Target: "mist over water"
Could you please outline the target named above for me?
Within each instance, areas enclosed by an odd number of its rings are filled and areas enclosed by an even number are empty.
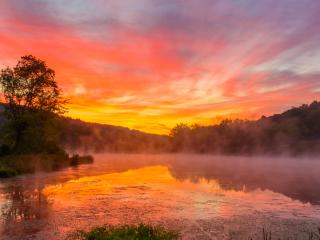
[[[320,194],[319,183],[320,164],[316,159],[306,158],[229,157],[222,156],[175,154],[103,154],[95,156],[95,163],[51,173],[39,173],[35,175],[26,175],[0,182],[1,232],[1,239],[61,239],[77,229],[85,229],[104,224],[127,224],[144,222],[154,224],[160,224],[180,231],[184,239],[209,239],[213,236],[223,239],[248,239],[248,237],[260,236],[262,228],[272,229],[274,235],[287,237],[298,236],[308,230],[315,230],[320,224]]]
[[[120,226],[146,224],[141,228],[144,233],[158,225],[170,234],[177,230],[183,240],[228,239],[258,239],[271,240],[271,235],[262,237],[262,231],[272,232],[272,239],[320,239],[320,16],[320,0],[236,0],[204,0],[200,1],[178,0],[72,0],[0,0],[0,240],[65,240],[79,229],[90,232],[104,225]]]

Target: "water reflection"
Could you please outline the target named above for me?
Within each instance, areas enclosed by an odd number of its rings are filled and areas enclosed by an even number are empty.
[[[48,203],[47,197],[42,193],[42,189],[26,190],[21,186],[14,186],[8,190],[8,196],[5,197],[11,200],[3,206],[2,211],[5,221],[9,223],[16,222],[22,222],[28,220],[36,219],[40,219],[46,217],[47,213]]]
[[[22,239],[27,235],[25,234],[31,235],[36,234],[45,224],[47,218],[50,212],[50,203],[47,197],[43,192],[43,188],[39,187],[27,186],[23,184],[11,185],[1,189],[2,193],[1,194],[1,228],[4,235],[10,236],[14,237],[18,239]]]
[[[300,219],[304,222],[313,222],[320,223],[320,210],[319,206],[320,194],[319,181],[320,165],[315,161],[302,161],[283,159],[243,158],[179,155],[101,155],[97,156],[95,164],[66,169],[58,172],[24,176],[0,182],[1,232],[1,239],[62,239],[65,234],[77,228],[85,228],[99,224],[111,223],[115,224],[134,223],[143,221],[167,224],[174,220],[184,221],[182,227],[191,222],[200,221],[212,228],[210,222],[214,221],[216,226],[227,226],[231,224],[239,225],[235,219],[245,220],[251,224],[262,224],[275,219]],[[250,229],[243,221],[241,225]],[[225,227],[217,231],[227,231]]]
[[[274,192],[280,193],[286,196],[306,203],[307,202],[314,204],[320,204],[320,180],[318,176],[320,175],[320,165],[317,161],[311,160],[304,161],[295,159],[274,159],[262,158],[258,159],[246,158],[237,158],[231,159],[227,157],[211,158],[213,157],[184,157],[178,156],[176,161],[171,162],[170,169],[172,176],[179,180],[189,180],[196,182],[202,179],[211,180],[215,179],[223,189],[227,190],[252,191],[259,189],[264,190],[270,190]]]

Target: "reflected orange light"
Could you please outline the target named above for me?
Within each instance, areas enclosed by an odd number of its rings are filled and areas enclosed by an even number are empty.
[[[283,208],[284,203],[289,212],[293,209],[306,211],[307,204],[292,200],[284,195],[267,190],[245,191],[245,187],[240,191],[230,189],[228,190],[222,188],[216,180],[209,180],[201,179],[197,182],[193,182],[189,180],[179,181],[172,177],[168,168],[164,166],[153,166],[117,173],[112,173],[96,176],[84,177],[66,182],[65,184],[51,185],[47,186],[43,191],[43,193],[54,200],[54,208],[64,209],[73,206],[88,208],[103,209],[106,202],[108,202],[111,211],[115,214],[126,214],[122,212],[117,213],[120,207],[130,203],[130,209],[139,209],[149,205],[149,208],[161,209],[154,218],[160,218],[165,215],[170,216],[178,216],[183,213],[183,217],[188,217],[192,218],[199,214],[201,217],[212,216],[228,217],[238,213],[247,214],[248,208],[253,207],[265,211],[276,211]],[[269,204],[278,200],[279,204]],[[182,209],[178,211],[174,209]]]

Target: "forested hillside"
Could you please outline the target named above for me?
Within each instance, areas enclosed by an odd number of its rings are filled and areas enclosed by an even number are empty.
[[[288,154],[293,155],[305,153],[316,154],[320,154],[320,102],[315,101],[309,105],[306,104],[299,107],[295,107],[285,112],[268,117],[263,117],[256,121],[232,120],[226,120],[217,125],[209,126],[189,126],[182,124],[177,125],[170,134],[172,150],[176,152],[184,151],[202,153],[229,154]]]
[[[160,152],[169,151],[169,137],[158,135],[145,133],[127,128],[95,123],[88,123],[78,120],[67,118],[61,118],[61,144],[68,150],[72,152],[76,152],[79,150],[86,152]]]
[[[173,128],[169,136],[165,136],[145,133],[127,128],[95,123],[88,123],[78,120],[62,117],[58,118],[58,126],[60,134],[60,144],[66,149],[72,153],[79,152],[186,152],[220,154],[239,154],[243,155],[260,154],[288,154],[292,155],[307,154],[320,154],[320,102],[315,101],[309,105],[306,104],[299,107],[295,107],[285,112],[268,117],[262,117],[258,120],[254,121],[238,120],[224,120],[220,124],[209,126],[204,126],[180,124]],[[0,114],[0,122],[4,122],[3,114]]]
[[[132,130],[124,127],[120,127],[103,124],[91,123],[84,122],[80,120],[64,117],[57,117],[54,127],[58,128],[60,143],[64,149],[72,153],[82,152],[86,153],[91,152],[99,153],[100,152],[151,152],[149,153],[169,151],[169,137],[159,135],[144,133],[136,130]],[[0,127],[4,124],[5,120],[3,112],[4,108],[0,104]],[[4,136],[4,132],[2,132],[2,137],[0,137],[0,144],[2,141]]]

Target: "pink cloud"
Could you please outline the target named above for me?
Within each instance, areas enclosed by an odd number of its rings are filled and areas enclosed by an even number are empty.
[[[64,8],[56,2],[43,1],[39,6],[37,1],[29,0],[20,5],[18,1],[9,1],[1,0],[0,5],[0,66],[13,65],[21,55],[32,54],[47,61],[48,65],[56,70],[58,81],[65,93],[72,101],[70,115],[88,120],[124,125],[154,132],[165,132],[176,123],[181,121],[209,123],[220,117],[232,117],[251,118],[285,109],[289,106],[306,102],[319,98],[319,92],[313,90],[319,88],[318,78],[319,72],[297,73],[293,67],[281,72],[268,62],[276,61],[285,66],[292,59],[298,59],[307,54],[315,54],[320,51],[319,16],[320,4],[309,0],[291,2],[287,1],[276,2],[262,1],[258,3],[250,0],[237,3],[230,1],[205,1],[196,4],[192,1],[169,1],[153,2],[140,0],[134,7],[130,1],[121,4],[114,1],[80,1],[76,8],[73,1],[66,2]],[[149,124],[155,127],[145,129],[141,127]],[[306,65],[315,64],[307,61]]]

